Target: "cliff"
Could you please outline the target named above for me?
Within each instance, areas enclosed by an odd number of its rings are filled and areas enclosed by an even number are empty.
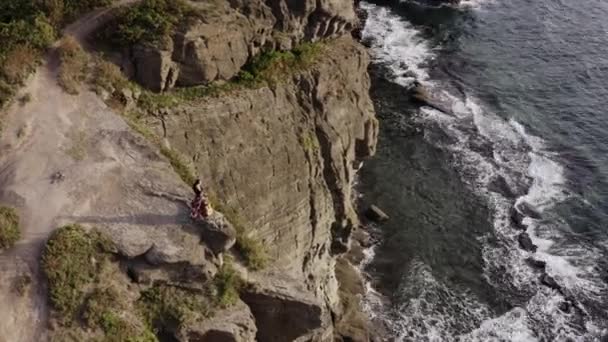
[[[191,159],[201,177],[214,193],[240,214],[249,235],[262,243],[273,263],[269,270],[262,274],[251,275],[270,289],[281,288],[286,282],[300,293],[308,293],[320,310],[319,320],[315,325],[316,335],[326,338],[331,334],[331,315],[339,315],[340,309],[335,272],[335,257],[346,250],[350,232],[357,227],[357,218],[351,202],[351,190],[355,168],[362,159],[373,154],[376,142],[377,124],[368,92],[369,82],[366,70],[368,63],[367,53],[348,36],[330,42],[322,57],[310,68],[273,87],[236,91],[227,96],[207,99],[177,106],[145,121],[165,139],[165,143],[178,150]],[[280,333],[280,325],[277,321],[263,320],[258,328],[261,333]],[[281,298],[266,308],[258,307],[258,301],[250,301],[255,311],[276,310],[286,305]]]
[[[119,2],[118,7],[96,11],[68,28],[76,39],[64,41],[24,89],[33,100],[11,106],[1,142],[0,202],[15,207],[22,217],[23,240],[0,257],[0,267],[5,275],[0,283],[0,303],[9,308],[0,312],[0,333],[15,340],[44,340],[48,332],[54,340],[221,341],[369,341],[368,325],[358,311],[356,294],[362,290],[355,270],[342,258],[358,225],[350,191],[359,162],[374,153],[378,128],[369,94],[368,54],[349,34],[357,24],[351,0],[175,1],[147,0]],[[189,219],[189,187],[194,175],[202,179],[216,212],[202,222]],[[141,87],[127,81],[117,67],[87,54],[77,45],[102,46],[106,55]],[[50,311],[38,296],[48,290]],[[36,282],[39,267],[49,286]],[[56,84],[70,82],[71,96]]]

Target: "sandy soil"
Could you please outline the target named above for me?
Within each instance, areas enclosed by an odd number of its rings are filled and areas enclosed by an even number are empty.
[[[163,191],[181,199],[188,196],[188,187],[179,180],[165,160],[143,138],[133,134],[123,120],[109,109],[94,93],[85,90],[76,96],[66,94],[56,83],[56,65],[50,57],[48,63],[40,68],[20,93],[30,93],[32,100],[24,105],[16,103],[8,110],[3,120],[4,129],[0,137],[0,204],[17,207],[21,218],[22,238],[13,249],[0,253],[0,342],[27,341],[42,341],[46,339],[48,308],[45,289],[38,267],[43,244],[53,230],[64,224],[78,222],[109,230],[124,240],[124,247],[135,255],[154,246],[179,259],[180,245],[185,237],[168,236],[187,220],[187,208],[182,202],[155,195]],[[111,17],[111,9],[102,9],[89,14],[67,28],[66,32],[81,40]],[[22,276],[30,277],[33,283],[23,295],[13,288]],[[167,240],[162,248],[149,240],[155,237]],[[140,233],[146,229],[155,233],[142,238]],[[125,0],[116,5],[125,5],[135,0]]]

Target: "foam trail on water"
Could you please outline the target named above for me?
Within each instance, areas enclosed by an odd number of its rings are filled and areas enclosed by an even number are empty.
[[[472,96],[457,97],[442,89],[441,84],[430,80],[426,65],[434,56],[432,49],[413,26],[385,8],[363,2],[361,7],[368,12],[367,26],[363,32],[364,39],[371,43],[373,59],[388,68],[392,74],[392,81],[406,87],[416,79],[424,83],[432,93],[452,110],[450,114],[424,107],[416,119],[426,128],[425,139],[453,155],[453,166],[467,185],[486,201],[493,214],[493,227],[496,243],[483,245],[484,276],[488,283],[506,296],[517,296],[524,299],[516,307],[500,315],[495,314],[477,300],[473,294],[459,292],[434,279],[427,265],[417,261],[411,265],[410,275],[400,289],[402,304],[381,314],[400,341],[536,341],[595,340],[599,333],[595,323],[571,313],[564,313],[558,306],[566,300],[563,294],[539,284],[539,274],[529,267],[525,260],[530,257],[547,262],[546,272],[556,279],[565,294],[578,301],[580,309],[585,313],[584,300],[597,300],[608,294],[605,284],[593,274],[598,253],[587,246],[568,244],[565,235],[569,228],[563,219],[558,217],[554,207],[572,196],[567,189],[564,169],[555,154],[548,151],[543,140],[531,134],[514,119],[506,120],[491,112]],[[522,209],[524,205],[529,212],[522,211],[527,217],[536,213],[540,218],[525,217],[524,222],[533,241],[539,248],[535,254],[519,249],[517,236],[521,233],[513,227],[510,217],[513,204]],[[509,196],[490,189],[497,179],[503,180],[513,195]],[[477,7],[488,2],[484,1],[464,1],[464,6]],[[369,305],[370,310],[386,310],[382,305]],[[438,128],[443,134],[426,134]],[[446,312],[446,308],[459,308],[453,312]]]
[[[429,60],[434,56],[425,40],[421,37],[419,32],[410,24],[406,21],[393,14],[387,9],[383,7],[368,3],[362,1],[361,6],[368,14],[367,22],[363,32],[364,39],[369,40],[372,45],[374,51],[373,58],[388,66],[394,76],[394,81],[399,84],[406,86],[415,80],[427,80],[429,76],[427,71],[424,67]]]

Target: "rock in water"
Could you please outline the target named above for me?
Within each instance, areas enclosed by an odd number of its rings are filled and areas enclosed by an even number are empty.
[[[366,212],[366,217],[371,220],[377,222],[384,222],[388,220],[389,216],[385,213],[378,207],[375,205],[371,205],[367,211]]]
[[[565,313],[569,313],[572,306],[568,301],[563,301],[558,304],[559,311],[560,310]]]
[[[517,206],[517,210],[523,215],[538,220],[542,219],[542,217],[540,213],[531,205],[527,203],[523,202]]]
[[[527,251],[534,252],[536,252],[537,248],[537,246],[533,244],[533,243],[530,237],[527,233],[523,232],[524,233],[519,234],[518,239],[519,244],[521,248]]]
[[[507,198],[515,198],[516,196],[507,183],[504,177],[498,175],[492,178],[492,180],[488,186],[489,191],[495,192],[501,194]]]
[[[510,216],[511,224],[512,222],[514,228],[519,230],[523,230],[525,231],[527,227],[523,224],[523,220],[524,216],[515,208],[512,208],[510,212]]]
[[[546,262],[541,260],[539,260],[532,258],[527,258],[526,261],[531,267],[538,269],[545,270],[546,266]]]
[[[554,278],[545,273],[545,274],[541,276],[540,280],[541,284],[542,284],[552,289],[559,291],[561,290],[561,288]]]

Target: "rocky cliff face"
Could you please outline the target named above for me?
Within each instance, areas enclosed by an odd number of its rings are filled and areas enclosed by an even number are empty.
[[[183,22],[165,45],[160,49],[146,45],[136,45],[129,50],[130,58],[124,62],[123,69],[132,71],[134,77],[142,84],[149,88],[157,91],[166,90],[176,86],[188,86],[205,84],[218,80],[227,80],[236,75],[249,58],[255,55],[262,49],[274,49],[287,50],[303,41],[314,41],[325,38],[335,38],[349,32],[355,26],[356,18],[352,1],[344,0],[306,0],[298,1],[276,0],[215,0],[190,2],[200,15]]]
[[[234,91],[230,94],[181,105],[148,119],[147,123],[165,138],[165,142],[189,157],[204,181],[218,197],[239,213],[250,236],[262,242],[272,261],[271,267],[263,274],[252,274],[249,279],[260,287],[243,297],[256,318],[259,341],[294,340],[332,340],[332,318],[340,315],[341,309],[335,272],[335,256],[346,250],[350,233],[358,224],[351,201],[351,189],[355,168],[360,160],[374,153],[378,126],[368,92],[370,84],[366,70],[368,63],[367,53],[348,36],[331,41],[320,59],[308,70],[294,75],[274,86]]]

